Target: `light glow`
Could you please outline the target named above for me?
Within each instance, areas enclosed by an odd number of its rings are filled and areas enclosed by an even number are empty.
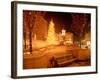
[[[56,35],[54,25],[54,23],[52,19],[51,20],[49,24],[48,32],[47,39],[47,45],[56,45],[57,43],[56,39]]]

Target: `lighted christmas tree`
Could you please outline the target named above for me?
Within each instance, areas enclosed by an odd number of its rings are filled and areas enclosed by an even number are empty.
[[[56,36],[55,32],[54,23],[52,19],[51,20],[49,24],[48,32],[47,39],[47,44],[49,45],[53,45],[57,43],[56,40]]]

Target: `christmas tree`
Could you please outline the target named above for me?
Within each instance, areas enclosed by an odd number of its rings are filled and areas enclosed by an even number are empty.
[[[56,44],[56,36],[55,32],[54,23],[52,19],[51,20],[49,24],[48,32],[47,39],[47,43],[48,45],[52,45]]]

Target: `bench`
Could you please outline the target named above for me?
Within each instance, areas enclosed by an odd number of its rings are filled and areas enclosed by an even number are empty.
[[[69,53],[65,54],[67,55],[58,55],[60,56],[54,55],[50,61],[51,61],[51,67],[62,67],[68,65],[68,64],[73,62],[73,61],[77,60],[73,55],[72,53],[67,54]]]

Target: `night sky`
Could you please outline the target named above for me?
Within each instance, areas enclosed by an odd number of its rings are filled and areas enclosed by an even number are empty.
[[[66,29],[66,31],[71,32],[77,35],[77,33],[78,35],[81,30],[83,26],[81,26],[85,23],[86,24],[84,32],[85,31],[86,32],[90,31],[90,25],[89,27],[90,23],[90,14],[82,13],[69,13],[65,12],[67,13],[63,12],[45,12],[45,16],[43,17],[49,22],[52,18],[54,20],[56,32],[58,33],[58,32],[62,30],[60,29]],[[84,20],[84,16],[85,14],[85,18]],[[75,18],[77,19],[74,19]]]
[[[64,29],[68,32],[72,32],[74,35],[79,36],[79,34],[83,33],[90,32],[90,29],[91,25],[90,27],[91,21],[90,22],[91,18],[91,15],[86,13],[75,13],[61,12],[53,12],[39,11],[31,11],[31,12],[35,12],[37,14],[38,12],[40,16],[41,14],[48,23],[49,25],[50,20],[53,19],[55,25],[55,29],[56,33],[62,32],[60,31],[63,29]],[[30,12],[30,11],[25,10],[25,12]],[[85,26],[82,25],[85,24]]]
[[[45,19],[49,22],[52,18],[55,24],[55,28],[57,33],[61,31],[63,29],[67,29],[65,30],[69,31],[72,23],[72,18],[70,13],[62,13],[58,12],[60,13],[56,12],[47,12],[45,16]]]

